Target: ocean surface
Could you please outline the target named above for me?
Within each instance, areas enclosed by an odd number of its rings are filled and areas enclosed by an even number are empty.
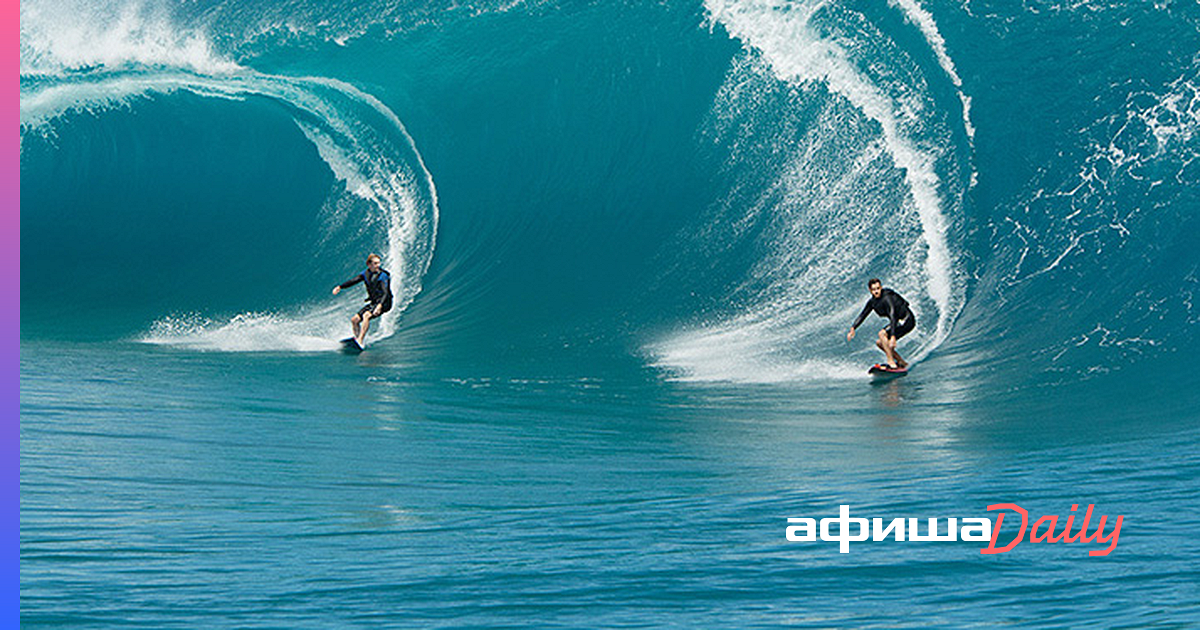
[[[1190,0],[453,1],[35,0],[21,3],[21,626],[33,628],[632,627],[1190,627],[1200,622],[1200,377],[1200,4]],[[1099,545],[1021,543],[1006,554],[981,555],[982,543],[917,541],[789,542],[788,517],[834,518],[843,504],[857,517],[992,517],[1001,502],[1064,518],[1075,504],[1124,523],[1110,555],[1089,556]],[[874,383],[876,316],[845,340],[874,276],[910,301],[919,325],[898,347],[915,366],[907,377]],[[396,299],[357,357],[337,352],[363,290],[329,291],[361,270],[368,252],[381,253]]]

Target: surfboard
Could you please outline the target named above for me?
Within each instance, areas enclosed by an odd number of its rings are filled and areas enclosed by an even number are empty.
[[[874,364],[867,372],[876,379],[889,379],[907,375],[909,369],[903,368],[892,368],[885,364]]]
[[[364,349],[357,341],[355,338],[352,337],[341,340],[342,352],[349,354],[360,354]]]

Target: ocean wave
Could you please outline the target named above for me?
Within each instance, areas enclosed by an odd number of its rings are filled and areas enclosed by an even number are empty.
[[[211,99],[242,100],[253,97],[267,98],[285,107],[304,136],[311,141],[337,181],[321,210],[330,225],[347,220],[337,214],[366,209],[365,215],[354,218],[360,230],[370,232],[394,278],[395,312],[401,312],[421,290],[421,278],[428,268],[435,243],[438,212],[436,187],[411,137],[395,113],[377,99],[342,81],[320,77],[290,77],[265,74],[221,62],[205,63],[207,52],[195,58],[188,51],[208,51],[192,36],[176,38],[179,54],[164,54],[165,40],[157,37],[142,42],[131,35],[118,39],[122,45],[93,59],[67,55],[52,74],[42,65],[23,76],[20,107],[22,140],[30,134],[52,138],[60,119],[84,112],[98,114],[117,108],[136,108],[139,102],[183,92]],[[267,318],[240,318],[206,327],[183,329],[157,327],[150,337],[161,343],[173,339],[186,346],[203,337],[212,342],[227,338],[231,326],[241,333],[256,328],[265,339],[281,339],[288,336],[325,334],[335,323],[345,329],[344,318],[334,312],[296,307],[291,312]],[[378,332],[386,337],[394,330],[392,319],[383,319]],[[76,66],[105,59],[104,67],[81,71]],[[61,45],[38,57],[63,59]],[[259,348],[263,345],[238,342],[227,349]],[[162,67],[183,58],[182,67]],[[219,71],[210,75],[198,69],[215,67]],[[367,203],[346,203],[347,196]],[[137,54],[124,54],[129,43]]]

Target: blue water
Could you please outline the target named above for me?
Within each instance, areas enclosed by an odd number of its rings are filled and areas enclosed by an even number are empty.
[[[26,627],[837,626],[1185,626],[1199,624],[1199,383],[1190,367],[1200,321],[1200,6],[1182,2],[625,2],[296,2],[270,7],[227,0],[186,3],[47,0],[22,3],[21,623]],[[863,542],[841,555],[836,544],[787,542],[787,517],[833,517],[844,503],[859,517],[978,517],[993,503],[1020,503],[1034,518],[1087,504],[1125,523],[1113,553],[1089,558],[1086,545],[1021,545],[1005,555],[981,555],[979,542]],[[910,299],[920,326],[899,347],[916,365],[909,376],[882,384],[867,380],[878,318],[844,339],[875,275]],[[367,351],[353,358],[335,352],[361,290],[330,296],[329,289],[359,271],[366,253],[379,252],[395,278],[396,309],[374,327]]]

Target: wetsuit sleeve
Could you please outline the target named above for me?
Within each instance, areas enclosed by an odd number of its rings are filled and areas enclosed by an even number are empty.
[[[888,299],[887,302],[889,309],[889,327],[888,329],[893,337],[894,337],[898,328],[897,304],[895,299]]]
[[[363,274],[360,274],[351,279],[346,281],[338,286],[343,289],[351,287],[360,282],[363,282],[364,280]]]
[[[852,328],[857,329],[862,323],[871,311],[872,304],[872,300],[868,300],[866,304],[852,326]]]
[[[384,299],[385,301],[389,300],[392,296],[392,292],[390,286],[390,273],[384,272],[381,276],[380,280],[384,291]]]

